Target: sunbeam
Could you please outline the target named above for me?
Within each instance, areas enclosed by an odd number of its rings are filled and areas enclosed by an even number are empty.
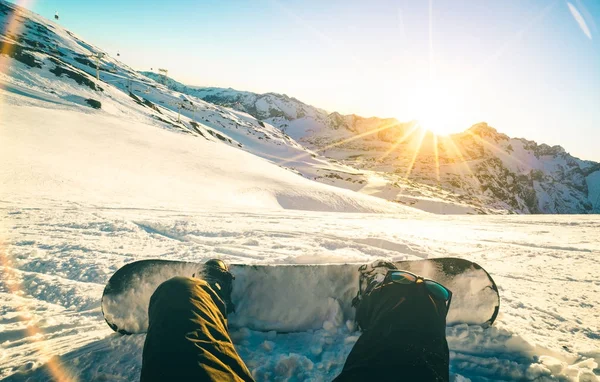
[[[22,0],[15,3],[14,11],[11,18],[10,16],[3,32],[3,35],[7,37],[14,37],[18,36],[20,31],[24,24],[18,20],[20,9],[19,7],[31,8],[33,1],[27,0]],[[11,55],[12,44],[3,44],[0,54],[5,55]],[[0,72],[7,74],[9,67],[4,65],[0,67]]]
[[[461,163],[463,168],[465,169],[472,179],[477,179],[467,160],[466,159],[459,148],[454,141],[453,136],[448,136],[443,138],[441,142],[444,147],[451,150],[453,154],[458,157]],[[481,194],[477,193],[472,194],[478,201],[480,205],[484,205],[484,203]],[[464,173],[460,175],[464,175]]]
[[[490,68],[492,63],[496,61],[507,51],[522,39],[524,34],[530,30],[533,26],[539,22],[555,7],[559,0],[556,0],[543,7],[536,16],[529,20],[527,24],[510,37],[506,39],[504,43],[491,55],[482,61],[480,65],[469,75],[464,78],[462,82],[465,87],[469,87],[473,84],[484,74],[485,70]]]
[[[475,176],[469,165],[467,161],[461,151],[457,146],[454,141],[452,136],[448,136],[443,138],[442,141],[442,145],[446,148],[451,150],[453,155],[458,157],[461,163],[464,164],[464,167],[471,176]]]
[[[408,179],[412,172],[417,157],[420,152],[421,148],[425,135],[428,131],[422,128],[421,129],[421,134],[416,148],[415,149],[411,162],[405,174],[405,178],[407,178]]]
[[[440,166],[439,162],[438,143],[438,138],[436,134],[432,134],[433,148],[434,152],[434,156],[436,172],[436,178],[438,186],[439,188],[440,186]]]
[[[391,154],[391,152],[395,151],[399,145],[403,143],[407,139],[418,129],[419,125],[418,123],[413,123],[410,129],[404,134],[399,138],[396,141],[379,159],[379,162],[383,160]]]
[[[43,331],[34,324],[34,314],[30,312],[27,306],[25,304],[17,306],[19,317],[26,329],[27,336],[34,344],[43,359],[47,359],[46,367],[53,380],[59,382],[67,382],[76,381],[70,375],[61,363],[59,358],[54,356],[52,350],[47,346],[43,340]],[[22,286],[20,281],[20,277],[16,273],[8,252],[8,246],[4,240],[0,239],[0,269],[2,269],[2,283],[9,292],[16,296],[20,296],[24,295]]]
[[[388,122],[377,128],[370,130],[364,132],[334,143],[328,145],[314,150],[316,152],[323,152],[330,149],[356,140],[361,138],[378,132],[384,130],[391,128],[400,124],[399,122],[394,120],[394,122]],[[285,161],[277,164],[284,165],[288,163],[293,162],[308,156],[312,154],[309,153],[303,153],[299,155],[285,160]]]
[[[34,314],[30,312],[27,306],[25,304],[16,306],[20,318],[26,329],[27,336],[33,343],[37,351],[43,359],[47,359],[46,367],[53,380],[60,382],[69,382],[74,380],[60,361],[59,357],[55,357],[51,349],[47,346],[43,340],[43,332],[39,327],[34,324]],[[0,268],[2,271],[2,283],[7,290],[12,294],[16,296],[23,296],[24,294],[20,279],[16,272],[11,259],[6,241],[0,238]],[[19,19],[20,7],[31,8],[33,1],[25,0],[17,2],[14,7],[14,11],[8,19],[2,34],[7,38],[15,38],[20,35],[21,30],[24,25]],[[3,64],[0,64],[0,73],[8,75],[10,71],[11,60],[2,60]],[[5,43],[2,47],[0,54],[7,56],[12,56],[13,44]]]
[[[500,148],[477,135],[469,130],[467,130],[466,133],[479,143],[486,147],[495,153],[504,157],[511,161],[515,162],[522,166],[526,165],[518,158],[506,152]]]
[[[341,45],[311,25],[296,14],[280,1],[276,0],[272,0],[270,2],[276,6],[289,17],[294,20],[295,23],[303,28],[323,42],[330,48],[339,49]],[[343,53],[349,57],[351,61],[355,64],[360,71],[365,71],[368,66],[367,63],[363,62],[359,57],[346,50],[343,50]]]
[[[433,82],[436,73],[435,72],[434,52],[433,47],[433,0],[429,0],[429,9],[428,7],[429,13],[429,79],[430,83]]]

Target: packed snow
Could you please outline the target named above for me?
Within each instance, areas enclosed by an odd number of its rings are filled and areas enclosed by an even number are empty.
[[[218,257],[230,262],[282,264],[303,263],[365,262],[378,258],[394,259],[433,256],[462,256],[484,264],[499,285],[502,301],[499,321],[491,328],[463,325],[448,327],[447,334],[452,353],[451,370],[454,378],[518,380],[545,377],[549,380],[596,380],[593,371],[600,360],[598,330],[599,314],[598,247],[596,239],[600,218],[536,217],[511,216],[486,218],[467,216],[449,218],[432,215],[389,215],[322,213],[294,211],[264,212],[189,212],[173,209],[133,209],[104,207],[65,202],[31,208],[25,203],[3,200],[3,215],[7,268],[3,268],[2,304],[0,333],[2,376],[14,380],[45,380],[52,368],[44,367],[52,356],[63,372],[78,380],[118,379],[131,380],[138,377],[144,335],[122,336],[114,333],[104,323],[100,310],[100,299],[106,280],[123,264],[143,258],[164,258],[197,261]],[[340,371],[346,355],[359,335],[351,322],[328,322],[322,329],[288,334],[258,332],[237,327],[232,334],[240,353],[258,380],[328,380]]]

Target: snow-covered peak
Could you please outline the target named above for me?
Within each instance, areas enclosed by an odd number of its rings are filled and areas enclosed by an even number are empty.
[[[482,122],[475,124],[468,129],[465,133],[469,134],[473,134],[478,136],[482,138],[489,138],[497,142],[501,140],[508,140],[509,138],[507,135],[499,133],[496,129],[490,126],[485,122]]]
[[[347,166],[330,162],[305,148],[281,130],[244,112],[213,104],[194,96],[170,88],[133,70],[116,58],[60,26],[16,5],[0,1],[1,54],[0,65],[7,69],[0,74],[2,100],[8,107],[2,120],[10,129],[2,129],[4,146],[10,148],[2,152],[3,168],[10,169],[0,173],[2,200],[21,200],[30,203],[48,198],[64,201],[108,206],[185,209],[189,210],[234,208],[265,209],[286,209],[357,212],[406,212],[411,210],[380,199],[311,181],[323,169],[350,171]],[[272,95],[266,95],[268,99],[280,99]],[[286,98],[288,104],[296,101]]]
[[[400,122],[394,119],[330,113],[285,95],[274,93],[259,94],[231,89],[191,87],[153,73],[138,73],[110,55],[59,25],[9,3],[0,3],[6,33],[2,37],[3,51],[2,60],[10,60],[11,73],[2,75],[6,90],[63,105],[76,104],[86,108],[95,107],[113,116],[129,118],[248,151],[310,179],[436,212],[541,212],[578,213],[600,211],[600,189],[597,163],[576,159],[559,146],[552,147],[523,139],[510,138],[482,121],[461,133],[450,136],[452,142],[440,139],[435,143],[433,135],[416,129],[414,122]],[[9,25],[7,16],[17,12],[19,22]]]
[[[600,187],[597,163],[580,160],[571,156],[560,146],[551,147],[521,138],[512,138],[483,122],[475,124],[463,132],[446,137],[437,137],[416,127],[415,121],[401,122],[393,118],[361,117],[353,114],[343,115],[337,112],[328,113],[289,97],[273,93],[261,94],[220,88],[193,88],[174,82],[168,82],[172,87],[210,102],[246,112],[274,126],[308,148],[356,169],[352,176],[321,172],[316,179],[327,183],[368,193],[435,212],[490,213],[506,212],[515,213],[588,213],[600,211]],[[448,209],[446,202],[454,207]]]
[[[202,99],[215,104],[234,108],[234,109],[245,112],[261,120],[266,120],[270,118],[282,118],[288,120],[294,120],[300,118],[308,117],[322,120],[326,118],[327,114],[325,111],[306,104],[294,98],[284,94],[272,93],[259,94],[246,91],[241,91],[230,88],[204,87],[188,86],[155,72],[141,72],[141,74],[160,82],[162,81],[170,88]]]

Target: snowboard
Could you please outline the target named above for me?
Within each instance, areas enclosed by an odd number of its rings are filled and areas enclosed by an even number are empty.
[[[296,332],[339,326],[354,320],[354,309],[351,304],[359,289],[359,267],[363,264],[283,265],[256,265],[230,264],[230,270],[234,275],[232,298],[236,311],[228,316],[228,324],[233,327],[244,327],[256,331]],[[151,295],[161,283],[175,276],[201,277],[203,264],[191,262],[155,259],[138,261],[124,265],[109,280],[104,290],[101,304],[103,316],[108,324],[114,331],[124,334],[144,333],[148,326],[148,307]],[[494,281],[487,271],[477,264],[464,259],[454,258],[435,258],[431,259],[395,261],[397,267],[436,281],[444,285],[454,293],[447,319],[448,325],[463,323],[490,326],[498,315],[500,301],[498,290]]]

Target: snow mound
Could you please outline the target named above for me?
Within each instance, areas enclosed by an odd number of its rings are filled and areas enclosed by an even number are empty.
[[[3,165],[0,171],[0,180],[4,186],[0,191],[2,200],[21,200],[35,204],[41,200],[68,201],[107,207],[182,209],[190,210],[207,209],[292,209],[345,212],[371,212],[404,213],[417,211],[375,198],[313,182],[253,155],[221,143],[198,139],[134,121],[117,118],[99,112],[11,106],[5,110],[1,123],[0,138],[5,148],[0,154]]]

